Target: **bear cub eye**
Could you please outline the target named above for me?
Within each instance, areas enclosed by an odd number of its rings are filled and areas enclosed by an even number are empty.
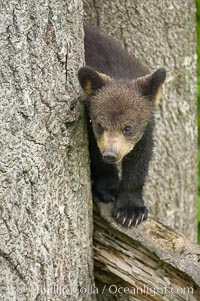
[[[104,131],[104,129],[101,125],[100,123],[95,123],[93,124],[95,132],[100,135],[102,135]]]
[[[132,126],[125,126],[123,130],[122,131],[125,136],[128,136],[132,134]]]

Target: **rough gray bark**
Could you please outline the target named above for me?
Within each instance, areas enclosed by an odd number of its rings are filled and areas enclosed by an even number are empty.
[[[0,125],[1,129],[0,148],[0,290],[0,300],[7,300],[93,300],[90,294],[82,294],[78,293],[78,287],[86,287],[92,284],[92,275],[91,232],[91,201],[88,171],[88,156],[82,108],[78,99],[80,89],[77,79],[77,71],[83,63],[83,57],[82,0],[63,1],[59,0],[45,1],[12,0],[14,1],[0,1],[0,30],[1,34],[0,43]]]
[[[169,71],[164,89],[164,95],[156,115],[155,143],[154,158],[152,162],[146,189],[145,200],[150,212],[155,218],[172,227],[182,232],[194,242],[197,238],[197,199],[196,195],[197,179],[197,137],[196,114],[196,48],[195,25],[195,2],[191,0],[184,1],[179,0],[161,1],[152,0],[148,1],[133,0],[84,0],[85,12],[85,21],[99,26],[103,30],[115,36],[128,50],[136,55],[146,65],[152,70],[163,66]]]
[[[186,300],[198,301],[200,297],[200,263],[199,259],[200,251],[200,246],[194,244],[187,240],[185,236],[176,232],[172,229],[163,225],[152,219],[150,219],[133,229],[129,229],[123,228],[114,222],[109,212],[111,211],[110,205],[99,203],[99,212],[94,214],[94,221],[95,225],[94,236],[94,248],[95,268],[96,284],[99,288],[98,300],[104,301],[125,300],[157,301],[164,300],[166,301],[171,300],[181,301]]]

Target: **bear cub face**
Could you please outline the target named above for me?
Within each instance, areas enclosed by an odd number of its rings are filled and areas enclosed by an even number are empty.
[[[153,117],[155,106],[159,99],[161,87],[165,79],[166,75],[165,69],[159,69],[154,73],[131,80],[115,80],[104,74],[98,72],[88,66],[80,68],[78,75],[80,83],[87,96],[87,106],[89,110],[89,115],[91,120],[96,141],[104,161],[111,164],[120,162],[134,147],[143,135],[146,127]]]

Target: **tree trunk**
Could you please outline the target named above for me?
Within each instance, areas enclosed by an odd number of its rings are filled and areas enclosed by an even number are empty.
[[[148,181],[146,187],[145,200],[151,214],[160,221],[182,232],[194,242],[197,238],[197,199],[196,195],[197,179],[197,137],[196,114],[196,48],[195,25],[195,1],[189,0],[184,2],[180,0],[161,1],[121,0],[84,0],[86,22],[99,26],[102,30],[115,36],[129,51],[134,53],[141,61],[153,70],[159,67],[165,67],[168,72],[167,80],[164,89],[164,95],[156,115],[155,141],[154,158],[151,163]]]
[[[93,296],[89,294],[79,294],[78,288],[91,286],[93,279],[91,227],[92,217],[90,213],[92,208],[89,181],[87,143],[83,111],[78,98],[80,89],[77,78],[77,71],[83,64],[83,38],[82,17],[83,13],[81,0],[69,1],[25,1],[14,0],[1,2],[0,19],[1,42],[0,51],[0,83],[1,136],[0,143],[1,152],[0,161],[0,211],[1,223],[0,232],[1,236],[0,249],[0,300],[92,300]]]

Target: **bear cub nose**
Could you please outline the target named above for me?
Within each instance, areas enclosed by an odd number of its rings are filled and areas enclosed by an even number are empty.
[[[104,151],[102,155],[103,156],[103,160],[108,163],[115,163],[117,160],[117,155],[114,151],[110,150],[106,150],[108,151]]]

